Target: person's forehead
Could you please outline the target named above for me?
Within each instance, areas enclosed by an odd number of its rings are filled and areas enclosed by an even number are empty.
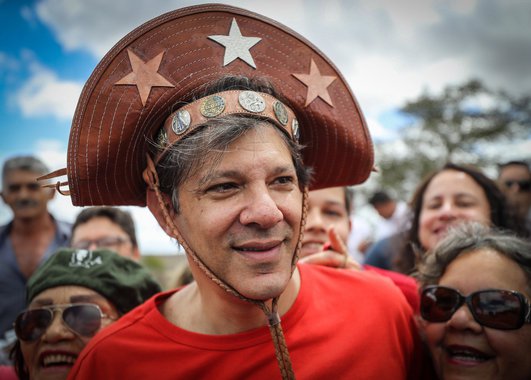
[[[85,302],[101,300],[105,300],[107,299],[92,289],[87,287],[76,285],[60,285],[43,290],[41,293],[37,294],[31,302],[29,306],[41,306],[50,305],[56,303]]]
[[[104,216],[96,216],[83,223],[78,224],[72,232],[72,241],[74,242],[80,239],[91,238],[113,237],[118,236],[128,236],[126,231],[119,224]]]
[[[345,206],[345,189],[342,187],[332,187],[330,188],[321,189],[317,190],[314,190],[309,193],[309,200],[321,199],[326,202],[331,203],[338,203]]]
[[[208,177],[218,175],[223,172],[225,176],[230,171],[238,172],[244,165],[247,169],[252,168],[265,169],[259,161],[254,161],[249,157],[249,153],[258,153],[261,151],[268,151],[278,163],[284,163],[284,165],[276,167],[278,171],[285,171],[288,166],[290,170],[294,168],[292,156],[286,139],[282,137],[282,133],[274,126],[264,122],[261,126],[247,131],[235,140],[223,151],[208,152],[203,156],[197,158],[198,162],[195,168],[199,168],[200,172],[207,173]],[[190,178],[197,173],[196,169],[192,171]]]
[[[43,174],[35,172],[28,170],[18,169],[14,169],[16,170],[11,170],[5,173],[3,179],[5,183],[10,182],[37,182],[37,178]]]
[[[425,194],[441,192],[441,191],[448,192],[461,192],[466,190],[469,191],[477,191],[484,192],[481,186],[471,176],[464,172],[455,170],[444,170],[434,176],[426,188]]]
[[[522,165],[508,165],[503,168],[500,172],[500,178],[508,178],[508,177],[520,179],[529,179],[531,176],[529,169],[528,169]]]

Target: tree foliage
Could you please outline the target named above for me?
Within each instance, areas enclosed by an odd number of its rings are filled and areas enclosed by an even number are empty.
[[[411,122],[400,131],[401,143],[383,144],[376,146],[376,158],[380,173],[377,186],[387,189],[392,189],[402,198],[408,198],[415,187],[425,175],[448,161],[477,165],[482,167],[496,163],[497,158],[485,153],[484,148],[487,143],[496,143],[513,141],[524,138],[529,138],[531,130],[531,96],[514,97],[503,91],[493,91],[478,80],[471,80],[461,85],[448,86],[438,95],[424,93],[417,99],[406,103],[400,110]]]

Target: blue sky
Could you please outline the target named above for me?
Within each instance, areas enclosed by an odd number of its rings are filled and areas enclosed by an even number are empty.
[[[527,0],[328,0],[324,8],[322,0],[258,1],[225,0],[225,3],[246,8],[280,21],[309,39],[334,61],[351,86],[366,116],[372,136],[377,141],[392,141],[399,137],[399,130],[405,121],[395,111],[408,100],[415,99],[424,91],[437,92],[447,85],[461,83],[473,77],[481,79],[488,85],[519,95],[531,92],[531,22],[531,3]],[[165,12],[199,2],[182,0],[0,0],[0,108],[0,165],[9,156],[20,154],[34,154],[40,157],[54,170],[65,166],[70,123],[83,84],[104,54],[122,37],[138,25]],[[146,210],[133,210],[139,219],[148,220],[141,228],[150,231],[140,241],[146,250],[156,249],[168,252],[176,249],[167,238],[151,233],[151,229],[158,229]],[[54,200],[52,211],[71,221],[79,210],[71,206],[67,198]],[[531,158],[531,146],[529,140],[513,144],[508,150],[516,158]],[[2,204],[0,208],[0,224],[10,218],[10,211]]]

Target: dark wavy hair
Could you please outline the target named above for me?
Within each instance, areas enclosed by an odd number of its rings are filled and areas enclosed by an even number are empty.
[[[416,259],[416,255],[423,254],[425,249],[421,244],[419,238],[419,221],[425,194],[427,188],[435,176],[444,171],[452,170],[464,173],[480,186],[484,192],[488,201],[490,208],[490,218],[492,225],[500,229],[511,230],[523,237],[527,236],[522,223],[517,219],[516,214],[513,209],[509,207],[505,197],[495,182],[489,178],[478,169],[472,166],[466,165],[459,165],[454,163],[448,162],[444,166],[425,177],[417,187],[410,202],[410,206],[412,213],[411,228],[404,233],[402,248],[395,259],[394,265],[394,269],[405,274],[410,274],[414,268]]]

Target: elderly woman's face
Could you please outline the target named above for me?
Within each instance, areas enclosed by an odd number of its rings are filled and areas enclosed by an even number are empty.
[[[445,170],[434,176],[424,193],[419,219],[419,240],[422,246],[426,250],[433,248],[440,239],[445,236],[447,229],[458,222],[467,221],[476,221],[481,223],[490,224],[490,206],[484,190],[466,173],[454,170]]]
[[[531,379],[531,361],[528,356],[531,351],[531,324],[525,324],[517,330],[498,330],[480,325],[474,319],[465,303],[453,315],[449,321],[440,323],[424,322],[425,335],[434,361],[436,370],[442,380],[466,379],[471,380],[518,380]],[[530,298],[530,288],[523,271],[517,263],[507,257],[489,249],[481,249],[460,255],[449,265],[439,281],[439,285],[456,289],[464,296],[479,290],[494,289],[515,290]]]
[[[21,349],[31,380],[61,380],[66,379],[68,374],[79,354],[91,338],[79,335],[66,326],[59,310],[56,310],[51,324],[42,335],[35,341],[21,341]],[[105,298],[91,289],[78,286],[61,286],[48,289],[37,295],[29,305],[28,309],[33,309],[64,304],[95,304],[99,306],[102,312],[110,317],[101,319],[101,329],[118,318],[118,313],[114,306]]]

